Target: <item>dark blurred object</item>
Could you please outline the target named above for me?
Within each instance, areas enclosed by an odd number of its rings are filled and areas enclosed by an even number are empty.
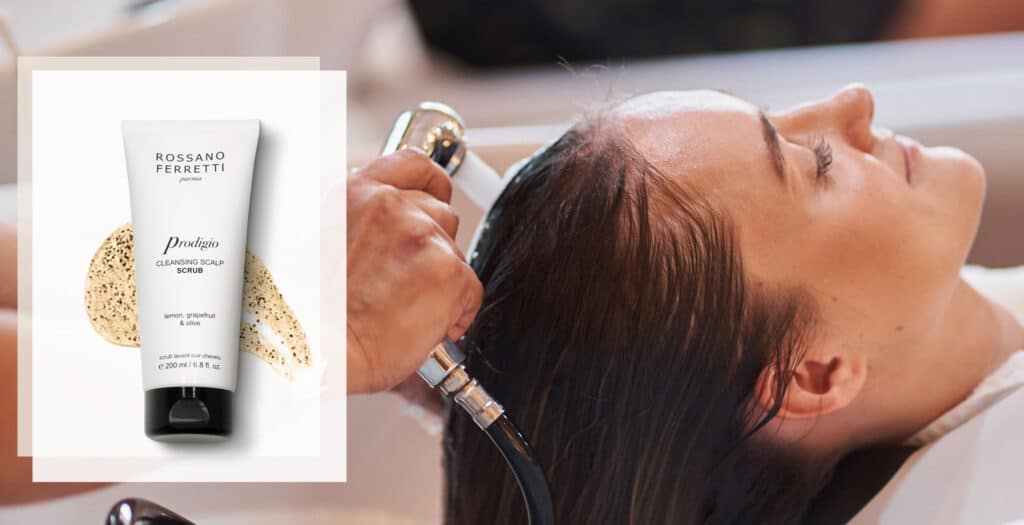
[[[425,38],[430,46],[470,65],[480,67],[533,64],[550,64],[562,59],[569,61],[606,61],[624,58],[678,55],[864,41],[874,39],[882,34],[886,21],[900,6],[904,0],[532,0],[506,1],[484,0],[410,0],[410,5]]]
[[[801,525],[841,525],[849,522],[877,495],[918,448],[908,446],[889,446],[864,449],[852,453],[841,460],[834,470],[831,481],[812,503]]]
[[[127,498],[114,504],[109,513],[106,521],[107,525],[195,525],[194,523],[171,511],[153,502],[140,498]]]

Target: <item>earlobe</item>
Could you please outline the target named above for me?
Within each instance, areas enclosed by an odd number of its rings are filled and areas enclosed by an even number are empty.
[[[783,400],[776,416],[785,419],[806,419],[822,416],[848,406],[860,393],[866,380],[867,372],[866,360],[859,356],[845,356],[833,355],[807,357],[798,365],[787,382]],[[757,395],[759,404],[767,411],[773,407],[778,388],[776,373],[772,367],[767,367],[761,376]]]

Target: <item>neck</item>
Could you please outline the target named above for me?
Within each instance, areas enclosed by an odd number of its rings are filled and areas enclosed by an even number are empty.
[[[1006,309],[983,296],[963,280],[959,279],[943,313],[907,355],[908,360],[893,381],[896,391],[888,393],[888,400],[877,408],[888,415],[874,432],[865,432],[888,443],[902,442],[967,398],[979,383],[1001,366],[1016,351],[1024,348],[1024,329]]]

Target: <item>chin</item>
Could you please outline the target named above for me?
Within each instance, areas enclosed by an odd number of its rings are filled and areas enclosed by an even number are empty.
[[[984,194],[985,184],[985,170],[977,159],[960,149],[951,147],[936,147],[928,149],[928,155],[941,170],[950,174],[953,178],[953,182],[959,181],[966,185],[977,186],[980,193]]]
[[[986,190],[986,177],[984,168],[978,160],[962,150],[951,147],[931,147],[923,152],[921,165],[924,182],[930,177],[933,187],[947,199],[952,199],[955,203],[950,203],[956,208],[966,208],[964,212],[974,212],[971,214],[979,217]]]
[[[949,246],[958,257],[957,271],[965,261],[972,245],[979,226],[986,189],[986,176],[984,168],[978,160],[960,149],[949,147],[934,147],[925,149],[922,160],[921,167],[927,170],[922,173],[924,178],[931,179],[930,199],[934,198],[933,203],[937,205],[933,219],[947,227],[948,240],[953,244]]]

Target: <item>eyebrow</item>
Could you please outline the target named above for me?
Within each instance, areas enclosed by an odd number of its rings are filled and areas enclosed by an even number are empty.
[[[759,110],[759,117],[762,124],[762,134],[769,153],[770,159],[777,176],[782,182],[786,182],[783,157],[776,128],[769,120],[763,110]]]

